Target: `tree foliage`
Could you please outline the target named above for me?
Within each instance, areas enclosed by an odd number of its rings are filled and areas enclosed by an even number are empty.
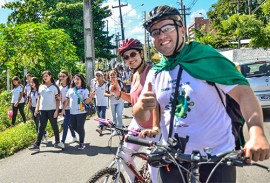
[[[265,1],[261,0],[250,0],[250,10],[248,4],[248,0],[244,0],[240,2],[227,0],[218,0],[218,2],[212,5],[212,6],[207,14],[211,22],[211,26],[212,32],[205,34],[199,34],[197,31],[195,34],[197,42],[199,41],[210,44],[216,48],[220,48],[225,46],[229,47],[233,47],[232,42],[238,41],[240,39],[251,39],[250,46],[256,48],[260,47],[269,48],[269,19],[270,1],[265,2],[259,9],[258,7]],[[251,15],[247,15],[250,13],[251,11]]]
[[[57,74],[61,69],[70,69],[78,59],[75,52],[76,50],[75,46],[71,44],[69,35],[65,33],[63,29],[51,29],[44,24],[38,23],[28,23],[26,24],[21,24],[13,25],[11,24],[0,30],[0,46],[1,50],[0,55],[1,59],[0,68],[0,72],[2,72],[9,68],[11,76],[17,75],[22,77],[24,73],[22,73],[25,68],[31,71],[35,76],[40,76],[42,71],[47,70],[51,70],[53,74]]]
[[[83,17],[83,0],[19,0],[21,1],[7,3],[3,8],[9,8],[13,10],[13,13],[9,16],[8,21],[11,23],[15,23],[19,24],[29,22],[42,23],[46,23],[51,28],[60,28],[65,30],[69,34],[72,43],[76,46],[77,50],[76,52],[80,59],[80,60],[84,60],[84,40]],[[95,55],[96,57],[100,57],[110,59],[114,57],[109,50],[115,48],[110,42],[113,36],[107,36],[106,32],[103,30],[105,26],[105,21],[102,21],[111,15],[111,13],[108,7],[101,7],[102,0],[93,0],[92,2],[94,35]]]

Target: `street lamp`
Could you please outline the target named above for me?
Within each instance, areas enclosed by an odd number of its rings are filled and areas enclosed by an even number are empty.
[[[203,16],[204,18],[205,20],[206,18],[206,16],[202,13],[200,12],[199,14]]]

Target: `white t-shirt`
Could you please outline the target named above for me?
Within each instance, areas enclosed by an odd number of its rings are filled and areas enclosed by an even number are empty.
[[[58,94],[59,94],[58,88],[54,85],[53,84],[48,87],[47,86],[42,84],[42,85],[39,86],[39,88],[38,92],[40,96],[40,103],[39,110],[55,110],[56,108],[56,100],[55,96]]]
[[[36,91],[30,91],[30,95],[29,93],[31,101],[32,104],[31,107],[36,107],[38,96],[38,92]]]
[[[20,93],[23,92],[23,87],[20,85],[18,86],[14,88],[13,88],[11,92],[12,92],[12,98],[11,103],[13,104],[17,103],[20,96]],[[23,96],[19,102],[20,103],[24,103],[24,98]]]
[[[98,83],[95,84],[93,90],[94,90],[96,95],[95,94],[96,98],[96,106],[107,106],[108,104],[108,97],[105,97],[104,95],[106,84],[106,82],[104,82],[102,86],[98,86]]]
[[[67,86],[63,87],[61,84],[59,87],[61,95],[61,100],[60,104],[59,109],[62,109],[63,108],[63,104],[66,98],[66,95],[69,89],[69,87]],[[69,104],[66,108],[66,110],[69,110],[70,109]]]
[[[30,96],[31,88],[31,87],[28,83],[25,85],[26,93],[27,97]]]
[[[78,97],[75,92],[75,89],[73,88],[69,88],[69,89],[65,97],[70,99],[69,104],[70,110],[70,114],[77,115],[75,114],[79,114],[86,113],[85,109],[85,105],[84,104]],[[89,90],[87,89],[79,89],[78,88],[77,93],[80,97],[82,100],[86,100],[89,96]]]
[[[203,149],[207,147],[214,148],[212,155],[229,150],[233,150],[235,145],[234,137],[232,131],[231,119],[228,115],[214,86],[209,85],[206,81],[200,80],[193,77],[183,70],[179,88],[179,97],[178,104],[176,107],[176,112],[174,120],[173,135],[177,132],[179,136],[184,137],[189,136],[189,140],[186,147],[186,153],[190,153],[194,150],[199,150],[203,155],[204,153]],[[161,108],[161,119],[160,123],[163,140],[163,142],[166,142],[169,134],[170,118],[171,114],[170,113],[173,100],[173,94],[175,90],[176,83],[179,66],[178,66],[171,71],[164,71],[160,73],[155,77],[155,70],[150,70],[148,74],[146,83],[151,82],[153,90],[156,94],[156,96]],[[237,85],[229,86],[217,84],[218,87],[226,93],[232,89]],[[147,85],[145,85],[143,90],[147,90]]]

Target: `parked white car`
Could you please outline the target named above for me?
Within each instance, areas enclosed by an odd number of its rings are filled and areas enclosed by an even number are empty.
[[[249,81],[250,85],[258,99],[263,109],[264,108],[270,108],[270,60],[260,60],[255,61],[251,61],[238,63],[238,67],[239,66],[242,73],[246,78]]]

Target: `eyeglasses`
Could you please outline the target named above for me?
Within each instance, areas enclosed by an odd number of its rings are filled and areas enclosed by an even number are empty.
[[[126,60],[128,60],[130,58],[134,58],[137,54],[139,52],[131,52],[130,55],[123,55],[123,59]]]
[[[59,76],[60,79],[61,77],[64,78],[67,76],[61,76],[63,75]]]
[[[175,30],[176,29],[176,25],[174,24],[168,24],[161,27],[162,28],[152,30],[150,33],[151,36],[155,38],[159,37],[161,33],[161,32],[165,34],[169,33]]]

